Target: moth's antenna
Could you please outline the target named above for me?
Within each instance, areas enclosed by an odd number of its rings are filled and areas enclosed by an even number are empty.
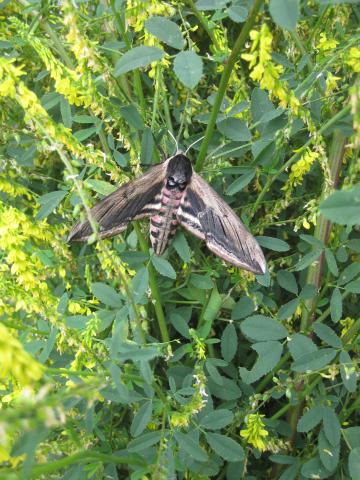
[[[204,138],[204,136],[203,136],[199,138],[191,144],[190,145],[186,150],[185,153],[186,156],[187,153],[193,146]]]
[[[178,143],[172,132],[169,130],[168,129],[168,133],[173,140],[176,146],[176,154],[179,150],[178,145]]]

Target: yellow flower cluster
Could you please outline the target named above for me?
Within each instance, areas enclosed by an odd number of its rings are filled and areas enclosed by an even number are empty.
[[[264,440],[268,435],[268,431],[264,427],[265,425],[262,420],[263,415],[257,413],[251,414],[247,417],[247,428],[240,431],[240,436],[246,439],[247,443],[252,445],[259,450],[262,451],[266,450],[267,446]]]
[[[338,43],[335,39],[331,38],[327,38],[326,32],[325,34],[324,32],[320,34],[320,38],[318,43],[315,47],[321,52],[327,52],[332,50],[335,49],[338,44]]]
[[[263,23],[260,31],[252,30],[250,36],[252,43],[250,49],[250,53],[242,54],[241,57],[248,62],[251,70],[250,76],[253,80],[258,81],[261,89],[266,89],[270,92],[270,97],[279,100],[279,104],[284,108],[290,108],[297,115],[300,103],[293,91],[289,89],[287,82],[280,80],[280,76],[283,72],[283,66],[274,64],[271,57],[273,37],[267,24]]]
[[[68,34],[66,35],[66,39],[78,63],[77,70],[80,73],[86,74],[88,69],[94,72],[102,72],[101,60],[97,54],[95,48],[98,42],[91,42],[86,35],[85,32],[80,30],[78,23],[78,16],[77,11],[74,7],[73,3],[68,0],[64,0],[61,5],[64,16],[64,20],[63,21],[64,25],[68,27]]]
[[[312,152],[308,147],[305,152],[300,159],[296,163],[291,166],[291,171],[288,179],[282,190],[289,192],[293,187],[301,184],[306,173],[308,173],[311,167],[315,160],[319,158],[319,152]]]
[[[24,349],[22,345],[9,331],[3,324],[0,324],[0,379],[7,382],[11,379],[22,386],[30,385],[42,377],[42,365],[33,359]]]
[[[207,394],[205,390],[206,384],[206,377],[200,365],[197,365],[195,368],[194,381],[193,387],[195,390],[194,394],[191,400],[188,404],[182,406],[180,410],[176,412],[172,412],[170,416],[170,424],[174,427],[186,427],[189,423],[192,417],[197,413],[203,409],[207,401]]]
[[[360,47],[353,47],[351,48],[350,48],[349,52],[345,61],[346,64],[350,66],[355,73],[360,73]]]

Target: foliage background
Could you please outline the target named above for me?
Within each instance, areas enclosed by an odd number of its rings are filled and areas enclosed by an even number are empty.
[[[156,0],[40,2],[21,0],[0,3],[0,117],[1,121],[0,224],[0,334],[0,446],[1,478],[91,479],[106,478],[220,478],[326,478],[359,479],[360,429],[357,425],[357,384],[359,261],[359,170],[360,88],[359,9],[357,2],[277,0],[233,1],[212,0],[160,2]],[[220,192],[257,236],[267,255],[268,273],[259,277],[226,265],[208,252],[198,240],[180,231],[163,258],[153,257],[148,248],[148,224],[133,224],[123,236],[73,247],[65,243],[68,230],[100,198],[174,150],[167,130],[174,132],[183,148],[205,135],[189,153],[197,170]],[[343,190],[329,197],[334,188]]]

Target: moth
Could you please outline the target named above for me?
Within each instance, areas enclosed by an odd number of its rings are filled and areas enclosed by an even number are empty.
[[[164,162],[152,167],[147,173],[128,183],[104,198],[91,209],[91,215],[99,225],[99,238],[108,238],[123,232],[131,221],[150,217],[150,236],[153,249],[156,255],[161,255],[174,236],[179,225],[206,242],[207,247],[216,255],[233,265],[257,274],[264,274],[266,270],[266,263],[262,250],[254,237],[248,231],[235,213],[201,176],[194,172],[190,161],[182,151],[178,151]],[[76,223],[70,233],[68,241],[86,241],[93,232],[89,220]]]

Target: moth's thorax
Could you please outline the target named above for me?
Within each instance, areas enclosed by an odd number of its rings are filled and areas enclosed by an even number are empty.
[[[151,218],[150,223],[150,235],[152,247],[157,255],[161,255],[165,250],[169,242],[175,235],[178,224],[177,211],[180,205],[181,200],[185,192],[176,187],[169,189],[166,184],[165,184],[161,191],[160,206],[159,213]]]

